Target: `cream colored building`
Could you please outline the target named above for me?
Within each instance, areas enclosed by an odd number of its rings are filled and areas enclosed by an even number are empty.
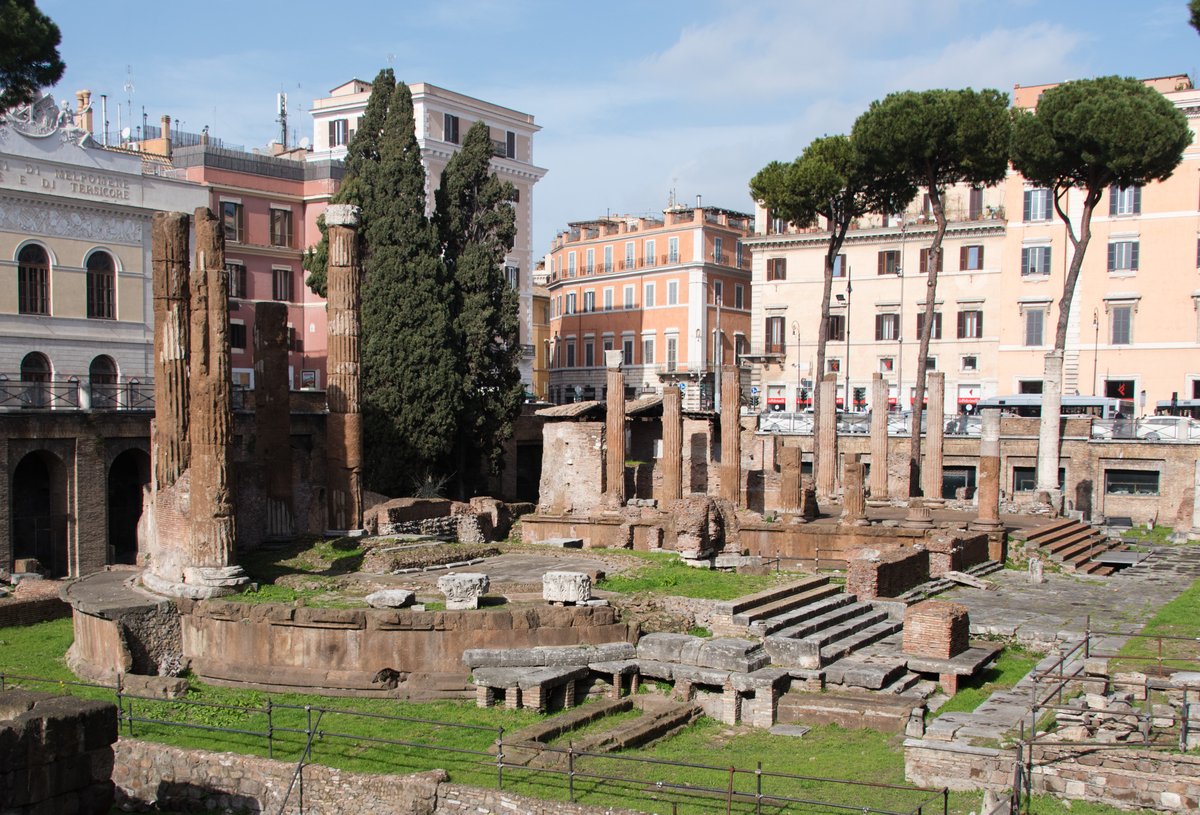
[[[441,173],[474,122],[482,120],[488,124],[496,154],[491,166],[499,177],[512,183],[518,192],[514,202],[517,229],[514,244],[505,261],[507,276],[519,292],[520,336],[523,352],[520,367],[525,388],[531,391],[534,366],[532,218],[533,187],[548,171],[533,164],[533,135],[540,130],[533,116],[426,83],[410,84],[413,99],[416,134],[427,176],[426,187],[427,208],[432,213],[435,192],[440,183]],[[313,152],[308,155],[310,160],[342,159],[365,110],[371,91],[371,83],[354,79],[331,90],[328,97],[314,100],[312,112],[314,120]]]
[[[102,148],[85,135],[90,123],[57,119],[54,101],[47,97],[32,108],[13,112],[0,128],[0,309],[0,407],[146,407],[153,375],[152,345],[151,216],[157,210],[190,212],[209,203],[206,187],[161,176],[168,166],[133,153]]]

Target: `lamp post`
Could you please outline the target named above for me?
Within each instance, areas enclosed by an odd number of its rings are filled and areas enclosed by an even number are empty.
[[[715,412],[719,413],[721,409],[721,366],[723,354],[721,320],[721,304],[722,297],[717,293],[714,285],[710,283],[710,287],[713,292],[713,298],[716,309],[716,325],[713,334],[714,391],[713,396]]]
[[[798,320],[792,320],[791,333],[795,339],[796,347],[796,356],[793,364],[797,372],[795,404],[795,413],[799,414],[801,411],[801,396],[803,389],[802,382],[803,380],[801,362],[801,349],[800,324]]]
[[[1098,342],[1099,330],[1098,309],[1094,307],[1093,312],[1094,346],[1093,351],[1093,366],[1092,395],[1096,397],[1098,369]]]
[[[904,286],[903,270],[905,262],[904,255],[908,222],[907,217],[901,214],[900,251],[896,273],[900,288],[899,303],[899,324],[897,328],[897,355],[896,362],[897,384],[897,411],[903,411],[903,324]]]

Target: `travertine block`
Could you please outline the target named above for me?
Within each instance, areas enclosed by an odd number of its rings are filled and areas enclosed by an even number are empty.
[[[438,581],[438,588],[446,596],[446,610],[458,610],[475,609],[479,607],[479,600],[487,591],[490,585],[488,575],[480,573],[464,573],[445,574]]]
[[[590,600],[592,588],[591,578],[586,574],[578,572],[560,571],[551,571],[543,574],[543,599],[549,602],[570,603],[581,603]]]

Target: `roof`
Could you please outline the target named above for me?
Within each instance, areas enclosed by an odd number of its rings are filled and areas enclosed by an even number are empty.
[[[578,418],[589,414],[593,412],[604,413],[606,408],[603,402],[592,400],[564,404],[538,410],[535,415],[547,418]]]

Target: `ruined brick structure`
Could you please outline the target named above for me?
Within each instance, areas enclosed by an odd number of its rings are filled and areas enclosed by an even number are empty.
[[[292,461],[290,441],[290,409],[288,379],[288,344],[287,305],[280,302],[260,302],[255,304],[254,342],[256,455],[263,479],[262,488],[265,494],[266,519],[265,534],[266,539],[290,539],[295,533],[292,482]]]

